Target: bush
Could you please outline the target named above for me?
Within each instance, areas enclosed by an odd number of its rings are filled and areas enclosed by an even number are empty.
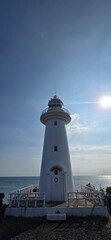
[[[111,214],[111,187],[107,187],[106,190],[106,192],[104,196],[104,203],[107,207],[110,214]]]

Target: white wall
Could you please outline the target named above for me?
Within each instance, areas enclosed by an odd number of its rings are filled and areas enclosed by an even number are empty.
[[[67,136],[66,132],[65,123],[62,119],[58,119],[56,118],[54,119],[48,120],[46,123],[45,135],[44,139],[44,143],[43,152],[41,169],[40,180],[40,184],[39,186],[40,192],[45,192],[46,196],[46,201],[51,199],[49,199],[49,198],[47,177],[50,172],[50,169],[54,166],[60,166],[63,170],[64,173],[66,173],[66,193],[72,191],[74,191],[74,186],[72,172],[70,157],[68,144],[67,140]],[[58,151],[56,153],[54,150],[54,146],[56,146],[58,147]],[[54,121],[57,121],[57,126],[54,125]]]
[[[6,208],[5,212],[5,216],[9,216],[24,217],[43,217],[47,215],[48,214],[57,214],[58,210],[61,213],[66,213],[68,217],[69,216],[75,216],[81,217],[95,215],[103,217],[109,217],[108,211],[106,206],[102,207],[97,207],[99,206],[95,207],[93,211],[92,212],[92,207],[88,207],[70,208]]]

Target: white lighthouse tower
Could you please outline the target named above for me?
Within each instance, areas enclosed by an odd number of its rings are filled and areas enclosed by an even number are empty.
[[[71,166],[69,151],[67,139],[66,129],[65,125],[69,123],[72,120],[68,111],[61,106],[63,106],[63,102],[56,96],[54,96],[48,103],[48,108],[43,111],[41,116],[40,119],[42,123],[46,125],[45,132],[44,143],[40,177],[39,190],[41,192],[45,192],[45,197],[46,201],[66,201],[67,197],[67,192],[71,192],[74,191],[74,185]]]

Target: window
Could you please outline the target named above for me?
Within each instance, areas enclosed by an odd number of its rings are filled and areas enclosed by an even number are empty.
[[[54,121],[54,125],[58,126],[57,125],[57,121]]]
[[[59,173],[58,169],[55,169],[54,172],[55,176],[56,175]]]
[[[50,170],[52,173],[53,171],[53,174],[57,176],[62,170],[61,167],[57,166],[53,166]],[[56,179],[56,178],[55,177],[55,179]],[[55,181],[55,180],[54,179],[54,181]]]
[[[58,151],[58,146],[54,146],[54,151],[58,152],[56,151]]]
[[[61,172],[62,170],[63,169],[59,166],[55,166],[51,168],[50,170],[52,173],[53,171],[56,176],[57,172],[55,171]]]

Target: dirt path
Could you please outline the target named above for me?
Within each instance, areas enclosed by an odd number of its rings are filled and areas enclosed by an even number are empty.
[[[60,223],[56,223],[46,222],[47,223],[42,223],[38,226],[35,229],[26,231],[15,237],[11,238],[11,240],[111,240],[111,228],[107,226],[98,225],[93,223],[94,224],[88,224],[87,222],[77,223],[63,223],[65,222]]]

